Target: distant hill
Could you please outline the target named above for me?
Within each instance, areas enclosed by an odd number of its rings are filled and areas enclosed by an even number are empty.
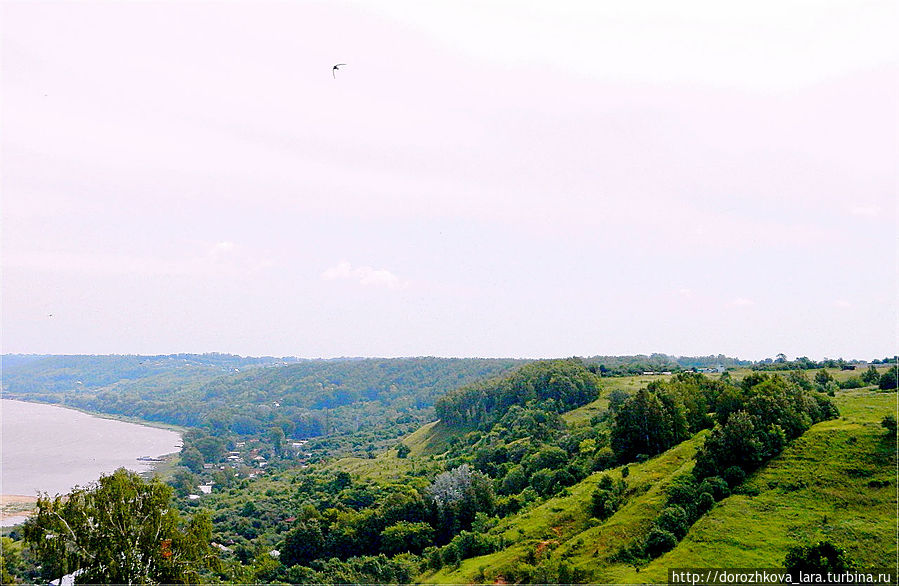
[[[181,354],[146,356],[138,355],[2,355],[3,391],[15,394],[47,394],[98,389],[126,381],[134,381],[172,372],[185,371],[192,377],[201,376],[216,376],[246,368],[275,365],[296,362],[296,358],[275,358],[271,357],[249,358],[227,354],[210,353],[206,354]]]
[[[122,415],[183,426],[204,427],[216,432],[256,435],[278,422],[296,437],[312,437],[330,433],[358,432],[362,428],[388,427],[398,421],[416,427],[431,418],[434,400],[451,389],[502,373],[525,361],[507,359],[429,358],[300,360],[295,358],[248,358],[224,354],[178,354],[159,356],[116,355],[100,356],[3,356],[3,390],[6,397],[62,404],[102,413]]]

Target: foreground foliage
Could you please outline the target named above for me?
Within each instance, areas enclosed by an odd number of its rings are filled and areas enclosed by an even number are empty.
[[[65,496],[39,497],[36,514],[24,524],[25,542],[41,565],[43,575],[50,579],[78,571],[78,582],[128,584],[199,582],[202,569],[214,561],[209,545],[212,528],[209,518],[200,512],[185,523],[169,505],[172,489],[158,480],[145,481],[137,474],[121,469],[86,488],[77,488]]]

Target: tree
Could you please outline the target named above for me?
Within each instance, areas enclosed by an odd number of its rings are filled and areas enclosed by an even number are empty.
[[[197,474],[203,471],[204,458],[200,451],[194,447],[190,446],[184,448],[181,453],[181,464],[187,468],[192,472]]]
[[[17,567],[21,561],[22,543],[15,541],[8,537],[4,536],[0,538],[0,584],[12,584],[17,582],[16,577],[16,571]]]
[[[827,573],[840,573],[854,569],[854,565],[849,559],[844,550],[827,541],[820,541],[814,545],[808,546],[795,546],[788,551],[783,565],[787,571],[796,574],[800,571],[806,573],[819,573],[823,575]]]
[[[597,487],[592,494],[591,501],[591,512],[593,516],[601,520],[604,520],[611,516],[621,505],[623,501],[623,495],[626,489],[626,483],[622,478],[615,482],[610,475],[605,474],[600,477]]]
[[[406,444],[400,443],[397,448],[397,457],[402,459],[406,458],[410,454],[411,450]]]
[[[301,564],[305,565],[323,554],[324,536],[319,522],[315,519],[309,519],[298,523],[288,532],[281,550],[281,562],[286,566]]]
[[[51,498],[45,495],[39,497],[36,514],[25,523],[23,530],[26,542],[32,553],[39,561],[45,576],[56,578],[80,569],[79,582],[92,582],[125,584],[157,582],[199,582],[199,569],[214,566],[215,558],[209,549],[212,527],[207,515],[200,513],[183,524],[176,511],[169,507],[172,489],[158,480],[145,481],[137,474],[122,468],[85,488],[77,487],[67,495]]]
[[[896,389],[899,382],[899,366],[894,366],[888,370],[880,377],[879,384],[879,388],[882,390],[887,390]]]
[[[405,521],[401,521],[384,529],[381,535],[381,546],[384,553],[388,555],[392,555],[405,552],[420,553],[433,542],[434,530],[429,524],[421,522],[412,523]]]
[[[491,480],[480,472],[474,471],[466,463],[454,469],[440,474],[428,488],[426,494],[436,520],[437,540],[447,539],[460,530],[469,528],[477,512],[493,513],[495,505],[495,497]]]
[[[658,388],[647,388],[640,390],[616,410],[611,433],[611,444],[618,457],[625,461],[631,461],[639,454],[655,455],[688,438],[688,427],[682,402],[666,390]]]
[[[823,367],[815,375],[815,383],[823,387],[829,382],[833,380],[833,378]]]
[[[868,369],[862,373],[860,377],[862,381],[868,385],[877,385],[880,380],[880,376],[876,369],[873,365],[869,365]]]
[[[283,428],[279,426],[274,426],[269,429],[267,436],[277,457],[283,457],[284,453],[284,444],[286,437]]]
[[[677,538],[670,532],[657,527],[653,527],[647,537],[645,544],[645,550],[648,555],[653,558],[657,557],[663,553],[673,549],[677,543]]]
[[[672,534],[678,539],[683,538],[686,534],[689,527],[689,521],[687,513],[682,506],[672,505],[665,508],[655,520],[656,527]]]
[[[174,488],[175,494],[179,497],[184,498],[195,491],[198,484],[197,478],[189,471],[182,468],[177,470],[169,484]]]

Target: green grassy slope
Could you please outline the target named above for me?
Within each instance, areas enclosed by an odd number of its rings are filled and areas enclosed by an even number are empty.
[[[896,524],[897,497],[896,476],[896,443],[887,439],[879,423],[883,416],[896,412],[896,394],[859,390],[838,394],[836,402],[842,413],[841,419],[818,423],[785,450],[783,454],[751,477],[747,483],[748,493],[758,491],[758,496],[734,495],[722,501],[708,514],[697,522],[678,546],[637,573],[632,570],[621,574],[622,581],[666,581],[666,568],[687,566],[730,567],[779,567],[788,549],[797,544],[827,539],[846,549],[857,563],[879,567],[894,567],[897,560]]]
[[[461,426],[451,426],[439,420],[424,425],[401,441],[410,448],[410,456],[415,457],[438,455],[442,454],[449,449],[449,443],[452,438],[460,436],[474,429]]]
[[[708,566],[713,567],[780,566],[789,546],[827,538],[848,550],[853,559],[864,565],[893,566],[897,558],[896,527],[896,444],[885,438],[880,419],[896,411],[897,394],[862,389],[838,393],[836,400],[842,418],[815,425],[766,466],[750,477],[741,493],[725,499],[695,524],[675,549],[642,568],[614,562],[615,552],[645,537],[664,503],[664,491],[673,477],[692,469],[692,456],[705,437],[703,433],[646,462],[630,466],[627,503],[602,524],[589,518],[588,505],[599,475],[594,474],[561,495],[523,513],[502,520],[491,532],[503,536],[508,546],[499,552],[462,561],[458,568],[446,568],[419,577],[426,583],[465,583],[495,580],[512,564],[538,561],[549,552],[588,572],[594,582],[615,583],[666,582],[668,567]],[[609,472],[619,477],[620,468]],[[585,418],[579,413],[573,421]]]
[[[673,477],[691,468],[693,455],[704,437],[703,433],[642,464],[630,464],[628,478],[627,503],[605,522],[598,524],[590,518],[588,509],[593,491],[601,474],[594,474],[555,497],[532,509],[517,515],[503,519],[491,532],[503,536],[509,548],[496,553],[464,560],[458,568],[444,568],[437,572],[422,576],[421,581],[429,583],[464,583],[502,576],[508,564],[533,558],[548,550],[554,550],[592,571],[626,544],[644,535],[664,505],[664,491]],[[621,476],[621,467],[605,472],[617,477]]]

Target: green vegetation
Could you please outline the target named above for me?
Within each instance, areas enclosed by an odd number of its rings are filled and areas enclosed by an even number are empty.
[[[664,582],[668,566],[770,566],[816,559],[867,566],[886,565],[896,557],[895,544],[884,538],[895,520],[896,390],[879,388],[892,364],[853,370],[851,363],[813,364],[806,371],[783,367],[787,361],[750,365],[711,374],[688,371],[722,364],[721,356],[696,359],[694,367],[653,354],[652,367],[635,376],[616,375],[646,360],[569,359],[531,362],[425,359],[313,361],[235,366],[239,370],[195,375],[163,371],[111,384],[99,374],[92,379],[108,386],[74,391],[34,391],[34,396],[76,402],[143,388],[143,409],[150,413],[150,387],[165,377],[182,377],[182,387],[160,391],[155,408],[196,414],[166,486],[149,482],[159,516],[146,519],[172,533],[166,546],[139,545],[159,580],[256,583],[509,582]],[[15,528],[3,542],[3,578],[33,579],[79,568],[102,567],[81,554],[97,547],[87,538],[60,545],[64,527],[53,525],[51,511],[99,510],[96,499],[117,499],[128,490],[102,496],[42,502],[45,510],[31,525],[43,530]],[[196,573],[176,574],[170,559],[195,561]],[[43,358],[13,361],[12,369],[37,369]]]
[[[813,545],[792,547],[787,553],[784,563],[784,569],[798,575],[799,572],[812,573],[818,573],[822,575],[829,573],[838,574],[855,568],[853,563],[847,557],[846,552],[828,541],[821,541]]]
[[[177,512],[169,506],[172,493],[171,488],[157,480],[147,482],[135,473],[120,469],[108,476],[102,476],[94,485],[87,488],[77,488],[63,497],[50,498],[45,496],[38,499],[36,514],[24,524],[24,542],[40,565],[41,575],[49,580],[78,570],[78,582],[113,583],[124,584],[158,582],[169,583],[180,582],[197,583],[201,581],[201,572],[214,566],[216,559],[209,547],[212,528],[208,516],[201,512],[196,514],[188,521],[182,523]]]
[[[482,426],[495,422],[503,416],[510,407],[526,405],[537,401],[558,414],[586,404],[598,398],[599,378],[587,369],[579,359],[538,362],[524,366],[508,376],[459,388],[441,397],[435,404],[437,418],[451,425],[477,424]]]
[[[433,402],[445,393],[460,386],[503,373],[524,361],[493,359],[454,359],[432,358],[303,360],[291,358],[245,358],[229,355],[211,354],[203,355],[137,356],[78,356],[4,357],[3,396],[59,404],[89,411],[182,426],[197,429],[187,440],[188,449],[195,438],[218,437],[226,447],[251,439],[259,441],[258,449],[275,453],[284,440],[305,440],[328,436],[327,442],[314,441],[304,450],[319,455],[347,454],[366,455],[369,450],[381,449],[433,419]],[[285,437],[279,441],[273,435],[275,428],[280,428]],[[205,458],[204,463],[219,464],[221,460]]]

